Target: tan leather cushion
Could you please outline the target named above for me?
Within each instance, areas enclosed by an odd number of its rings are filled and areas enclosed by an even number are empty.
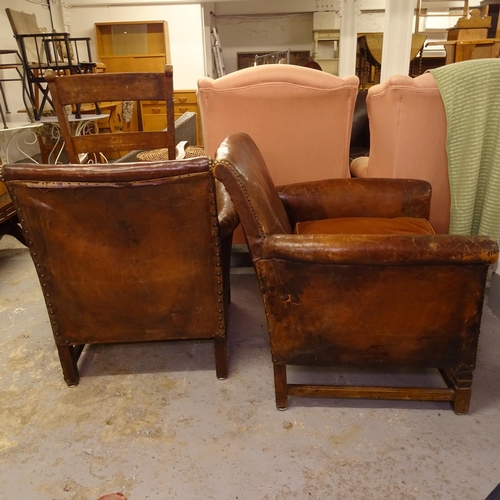
[[[434,230],[427,220],[422,218],[403,217],[391,218],[376,218],[365,217],[361,218],[337,218],[309,221],[300,222],[296,224],[294,232],[297,234],[434,234]]]

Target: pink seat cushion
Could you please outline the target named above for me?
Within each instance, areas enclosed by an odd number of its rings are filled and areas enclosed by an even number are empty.
[[[408,217],[386,218],[354,217],[352,218],[336,218],[301,222],[297,223],[294,230],[295,234],[425,234],[433,234],[435,233],[432,227],[426,219]]]

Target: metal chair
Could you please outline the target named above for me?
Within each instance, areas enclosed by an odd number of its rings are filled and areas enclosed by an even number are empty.
[[[58,75],[91,73],[96,67],[98,63],[92,62],[90,47],[90,37],[72,37],[67,33],[60,32],[50,33],[40,33],[35,15],[17,11],[9,8],[5,8],[15,38],[18,44],[20,54],[23,65],[30,101],[33,105],[33,113],[35,120],[39,120],[47,103],[52,107],[52,102],[44,76],[46,70],[51,69]],[[83,50],[78,49],[80,44],[85,45]],[[86,59],[79,52],[85,53]]]

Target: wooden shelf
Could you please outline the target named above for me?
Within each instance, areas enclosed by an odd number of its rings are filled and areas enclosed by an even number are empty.
[[[128,22],[95,23],[95,36],[98,60],[106,65],[106,72],[131,72],[135,71],[156,72],[163,72],[165,64],[171,64],[168,25],[165,21],[136,21]]]
[[[104,64],[107,72],[150,72],[163,73],[166,64],[171,64],[168,24],[164,21],[134,21],[128,22],[95,23],[95,36],[98,60]],[[153,102],[142,102],[135,108],[133,122],[140,119],[139,127],[145,130],[160,130],[166,127],[166,114],[165,105],[159,107]]]
[[[338,75],[338,58],[339,46],[340,30],[336,29],[325,30],[323,29],[313,30],[313,35],[314,45],[313,58],[321,67],[326,72],[334,75]],[[328,57],[324,57],[324,53],[330,53]]]

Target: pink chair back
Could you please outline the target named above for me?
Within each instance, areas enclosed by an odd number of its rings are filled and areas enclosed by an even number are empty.
[[[433,77],[429,72],[416,78],[400,75],[393,76],[383,83],[370,88],[367,97],[367,106],[370,124],[370,154],[366,172],[363,176],[369,177],[404,178],[422,179],[430,182],[432,189],[432,197],[430,215],[430,221],[437,233],[448,233],[450,217],[450,194],[446,145],[447,120],[443,103],[440,93]]]
[[[228,135],[239,132],[246,132],[254,140],[263,156],[275,184],[280,185],[304,181],[349,177],[349,146],[353,113],[359,82],[356,76],[341,78],[309,68],[283,64],[275,64],[252,67],[240,70],[217,79],[203,78],[198,81],[198,100],[202,121],[205,151],[213,157],[218,147]]]

